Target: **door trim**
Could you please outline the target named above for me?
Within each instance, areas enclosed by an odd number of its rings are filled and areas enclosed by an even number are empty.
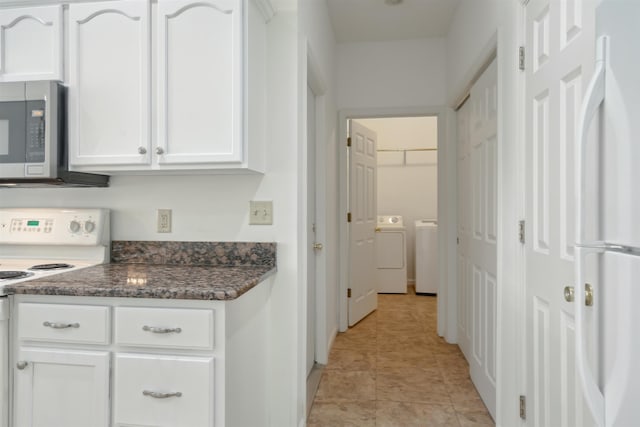
[[[338,194],[339,200],[337,218],[339,226],[339,278],[338,295],[339,329],[342,333],[348,329],[348,309],[347,292],[349,276],[349,237],[347,221],[348,201],[347,185],[348,181],[347,167],[348,163],[346,144],[348,120],[362,118],[385,118],[419,116],[438,117],[438,164],[446,167],[438,167],[438,218],[441,229],[446,231],[446,237],[439,246],[439,266],[440,276],[446,279],[440,281],[438,304],[438,333],[454,344],[457,340],[456,272],[455,265],[456,247],[446,242],[455,242],[456,230],[456,223],[446,218],[456,218],[456,200],[455,177],[451,181],[451,171],[455,175],[455,147],[448,143],[448,139],[454,141],[455,130],[450,129],[454,122],[452,109],[441,106],[417,107],[362,108],[339,110],[337,153],[339,174],[338,181]]]

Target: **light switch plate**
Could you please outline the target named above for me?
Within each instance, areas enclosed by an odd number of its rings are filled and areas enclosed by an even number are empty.
[[[250,201],[250,205],[249,222],[250,225],[273,225],[273,201]]]

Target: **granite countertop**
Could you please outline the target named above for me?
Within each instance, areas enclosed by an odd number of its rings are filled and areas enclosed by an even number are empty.
[[[276,272],[275,243],[233,243],[187,242],[127,242],[112,242],[112,263],[99,265],[5,286],[5,292],[16,294],[82,296],[214,300],[234,300]]]

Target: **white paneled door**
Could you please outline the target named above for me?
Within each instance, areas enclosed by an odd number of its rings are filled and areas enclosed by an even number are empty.
[[[526,20],[525,167],[525,181],[526,333],[526,368],[527,426],[564,426],[587,427],[593,424],[584,405],[575,371],[574,324],[574,304],[581,302],[567,302],[563,297],[564,287],[573,283],[574,241],[574,158],[575,128],[583,94],[592,67],[594,54],[594,2],[587,0],[530,0],[525,9]]]
[[[459,261],[463,266],[462,280],[466,281],[462,287],[462,294],[465,298],[462,316],[464,330],[463,341],[466,335],[471,338],[465,353],[469,362],[471,378],[490,413],[495,419],[496,399],[496,312],[497,290],[497,110],[497,68],[495,59],[483,73],[472,87],[468,104],[467,124],[468,136],[461,147],[464,154],[462,158],[464,170],[460,172],[465,180],[463,192],[466,196],[463,205],[466,211],[461,214],[464,215],[461,254],[468,259]]]
[[[352,120],[349,127],[349,131],[351,143],[349,159],[349,206],[351,217],[349,232],[349,253],[350,265],[349,282],[350,296],[348,300],[348,321],[350,327],[377,308],[377,293],[375,276],[376,272],[375,263],[375,230],[377,219],[377,195],[376,182],[377,164],[376,153],[377,137],[376,133]]]

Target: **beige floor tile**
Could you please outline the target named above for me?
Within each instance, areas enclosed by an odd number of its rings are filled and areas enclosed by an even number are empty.
[[[376,369],[377,352],[373,350],[367,351],[363,349],[348,349],[333,348],[329,356],[329,362],[325,369],[330,370],[370,371],[372,371]]]
[[[382,370],[392,368],[413,368],[426,369],[440,376],[443,374],[440,368],[434,361],[433,353],[431,353],[429,349],[424,349],[407,352],[400,351],[384,352],[377,352],[377,369]]]
[[[315,402],[312,407],[308,422],[307,427],[376,427],[376,419],[375,415],[376,407],[374,400],[365,402]]]
[[[376,376],[375,371],[334,371],[325,369],[315,399],[316,402],[359,401],[372,401],[376,399]]]
[[[461,427],[495,427],[495,423],[486,410],[471,410],[469,411],[457,411],[457,416]]]
[[[454,409],[449,405],[440,405],[405,402],[400,402],[378,401],[376,408],[376,427],[458,427],[459,423]]]
[[[420,426],[485,427],[495,425],[470,379],[467,361],[457,345],[448,344],[443,338],[437,336],[437,298],[416,296],[410,286],[408,295],[379,295],[377,310],[344,333],[337,335],[313,405],[308,425],[312,427],[323,426]]]
[[[383,400],[401,402],[418,402],[427,403],[450,404],[451,400],[445,383],[441,376],[425,369],[405,368],[391,368],[378,371],[376,379],[376,395],[378,400]]]

